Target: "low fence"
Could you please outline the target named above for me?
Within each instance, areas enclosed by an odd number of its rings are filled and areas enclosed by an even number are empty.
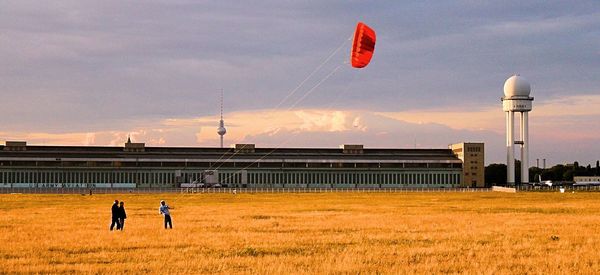
[[[493,186],[492,189],[492,191],[497,192],[512,193],[516,193],[516,189],[515,188],[507,187],[497,186]]]
[[[9,194],[19,193],[28,194],[113,194],[134,193],[138,194],[153,193],[171,193],[190,194],[213,193],[234,193],[238,194],[247,193],[395,193],[418,192],[491,192],[491,188],[133,188],[129,189],[121,188],[96,188],[92,189],[84,188],[0,188],[0,193]]]
[[[166,193],[195,194],[202,193],[305,193],[396,193],[419,192],[452,192],[456,193],[475,192],[493,192],[492,188],[163,188],[158,187],[154,188],[95,188],[91,189],[87,188],[0,188],[0,194],[12,194],[16,193],[31,194],[120,194],[128,193],[143,194],[149,193],[151,194]],[[579,192],[583,191],[588,192],[600,192],[600,186],[586,186],[544,187],[516,186],[517,192],[559,192],[562,187],[564,192]]]
[[[515,186],[517,192],[560,192],[562,188],[564,192],[582,191],[591,192],[600,192],[600,186],[588,185],[590,186]]]

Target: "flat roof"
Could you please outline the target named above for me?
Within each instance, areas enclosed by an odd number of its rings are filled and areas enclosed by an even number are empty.
[[[281,161],[317,162],[329,161],[354,162],[359,161],[372,162],[376,161],[405,162],[409,161],[422,162],[432,161],[437,162],[461,162],[450,149],[398,149],[376,148],[364,148],[361,153],[344,153],[343,148],[254,148],[252,152],[236,152],[236,148],[198,147],[145,147],[143,151],[125,151],[124,147],[116,146],[49,146],[27,145],[26,150],[20,151],[4,150],[4,146],[0,144],[0,160],[79,160],[83,161],[92,159],[96,160],[117,161],[243,161],[253,161],[258,160],[266,162]]]

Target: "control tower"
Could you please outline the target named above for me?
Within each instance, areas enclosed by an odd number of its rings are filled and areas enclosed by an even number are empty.
[[[501,98],[503,106],[503,110],[506,114],[506,135],[507,157],[507,186],[515,186],[515,157],[514,149],[515,145],[519,145],[521,149],[521,183],[529,183],[529,173],[528,169],[529,155],[528,112],[532,110],[532,102],[534,98],[530,97],[531,87],[528,81],[519,75],[514,75],[507,79],[504,85],[504,96]],[[520,113],[520,140],[515,141],[514,128],[514,115],[516,112]]]

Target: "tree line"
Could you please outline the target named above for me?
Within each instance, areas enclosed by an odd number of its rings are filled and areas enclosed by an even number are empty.
[[[600,161],[596,161],[595,167],[592,167],[590,163],[586,166],[582,166],[576,161],[572,164],[559,164],[549,168],[544,169],[539,167],[529,167],[529,182],[539,182],[540,176],[542,181],[549,180],[556,182],[572,182],[575,175],[576,176],[600,176]],[[493,163],[485,167],[485,178],[486,186],[499,185],[504,185],[506,182],[506,173],[507,171],[506,164]],[[519,160],[515,160],[515,165],[516,169],[515,176],[515,180],[517,183],[521,182],[521,166]]]

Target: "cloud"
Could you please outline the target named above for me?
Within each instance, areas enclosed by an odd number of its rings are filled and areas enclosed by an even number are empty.
[[[507,36],[539,35],[547,33],[551,33],[555,34],[563,32],[570,32],[579,30],[583,28],[592,28],[600,23],[600,12],[595,12],[595,13],[579,15],[567,15],[555,17],[536,19],[527,18],[519,21],[507,21],[485,26],[481,29],[486,32],[490,32]]]
[[[226,125],[228,132],[225,138],[226,144],[243,143],[254,143],[261,147],[278,147],[282,146],[301,147],[336,147],[341,144],[348,143],[364,144],[369,147],[393,147],[444,148],[450,143],[463,141],[464,138],[480,140],[487,136],[494,138],[498,135],[491,132],[462,130],[454,130],[444,125],[428,123],[413,124],[372,113],[361,111],[337,111],[312,109],[310,110],[282,111],[268,110],[226,114]],[[217,116],[189,119],[172,119],[157,121],[150,127],[134,127],[129,130],[55,134],[41,133],[20,133],[14,134],[8,138],[28,140],[29,144],[62,144],[77,145],[81,144],[94,145],[122,145],[129,135],[134,142],[145,142],[151,146],[163,146],[167,144],[171,146],[215,146],[219,143],[215,125],[199,126],[194,122],[201,121],[217,121]]]
[[[254,143],[261,147],[336,147],[342,144],[357,143],[373,148],[445,148],[449,144],[459,142],[484,142],[486,146],[486,162],[504,162],[505,149],[504,114],[499,106],[483,106],[466,111],[459,108],[435,109],[407,112],[375,112],[363,110],[300,109],[296,110],[261,110],[225,113],[225,124],[228,131],[224,138],[226,146],[238,143]],[[600,96],[573,96],[535,103],[530,116],[530,158],[547,158],[549,163],[561,163],[561,156],[570,161],[578,160],[583,163],[595,161],[600,151],[596,150],[600,131],[597,122],[600,118],[600,114],[595,106],[600,102]],[[7,140],[26,140],[31,144],[104,145],[121,146],[130,135],[134,142],[146,142],[148,146],[218,146],[219,138],[216,133],[219,116],[207,116],[205,117],[160,119],[134,122],[122,128],[93,132],[66,132],[57,134],[40,132],[22,132],[0,133]]]
[[[513,73],[520,73],[531,81],[536,99],[531,117],[532,127],[542,144],[592,144],[598,128],[592,120],[598,116],[586,102],[595,96],[600,85],[599,20],[600,9],[595,1],[561,2],[526,2],[513,0],[500,2],[447,1],[391,2],[331,1],[266,1],[256,2],[202,1],[53,1],[9,1],[3,2],[0,12],[0,78],[2,139],[25,138],[43,143],[122,144],[128,133],[152,145],[218,145],[214,121],[219,109],[219,93],[224,88],[229,132],[225,140],[281,140],[293,134],[315,142],[315,146],[336,146],[327,140],[319,142],[312,137],[357,141],[378,140],[377,144],[413,146],[415,137],[424,146],[442,146],[450,141],[433,140],[432,135],[443,135],[461,140],[471,137],[502,148],[503,114],[497,110],[504,80]],[[349,38],[358,19],[376,28],[378,40],[375,56],[368,68],[359,71],[343,67],[308,94],[308,90],[348,59]],[[282,101],[345,40],[342,49],[287,100]],[[584,150],[576,154],[560,148],[555,159],[592,158]],[[397,132],[396,127],[406,127],[414,132]]]

